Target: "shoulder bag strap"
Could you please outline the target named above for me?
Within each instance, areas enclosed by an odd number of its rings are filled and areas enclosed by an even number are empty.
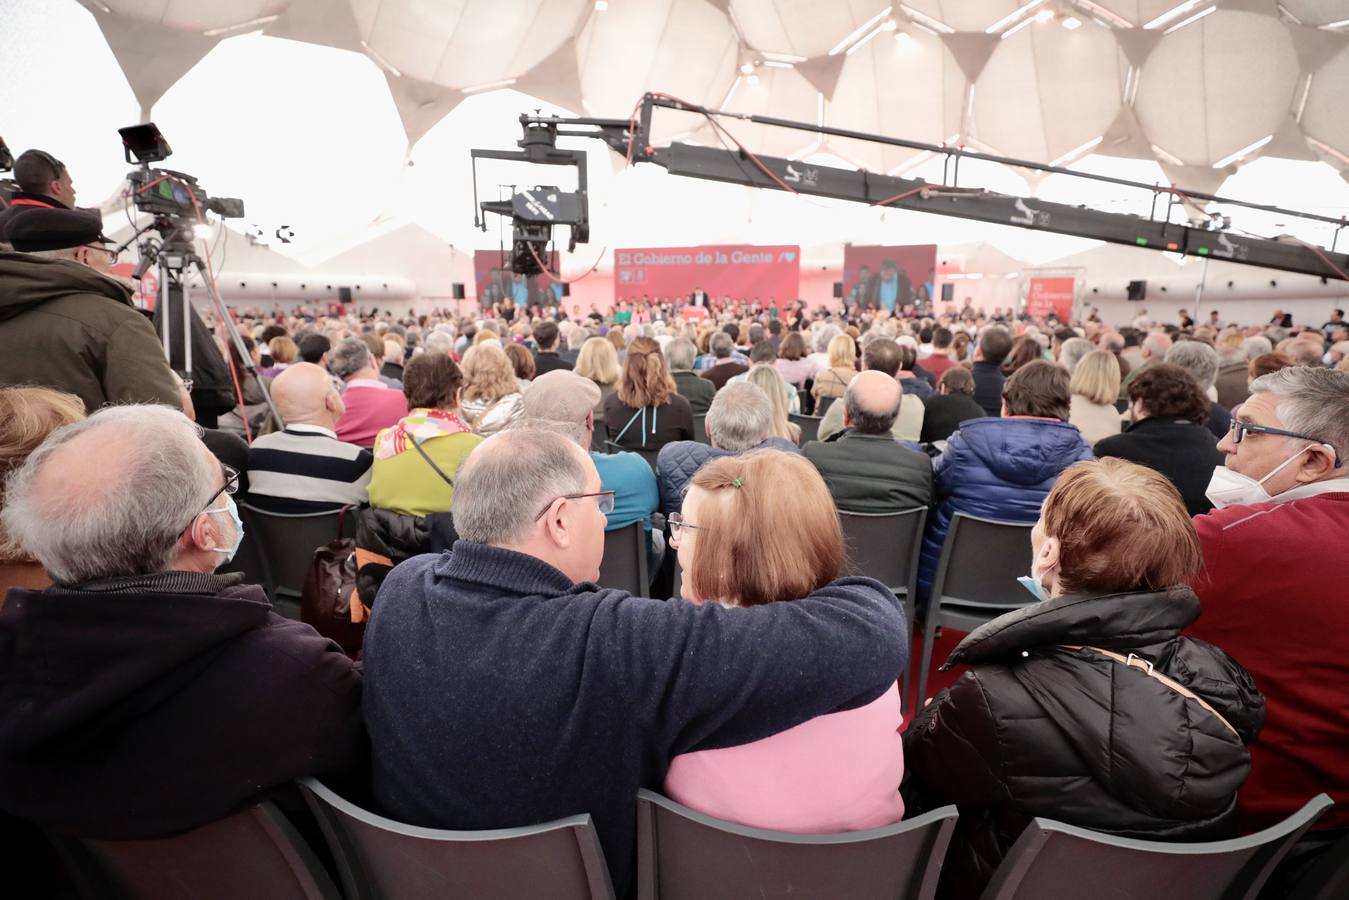
[[[1087,650],[1111,659],[1119,663],[1143,672],[1175,692],[1197,703],[1210,713],[1230,731],[1239,737],[1235,728],[1206,701],[1178,682],[1157,671],[1151,662],[1131,653],[1126,656],[1110,650],[1090,646],[1074,645],[1060,645],[1063,649],[1074,650]]]
[[[436,464],[423,449],[420,442],[416,438],[409,435],[413,447],[444,482],[453,489],[454,483]]]

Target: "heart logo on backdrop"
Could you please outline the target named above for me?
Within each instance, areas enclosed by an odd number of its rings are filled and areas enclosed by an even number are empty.
[[[787,262],[791,262],[795,260],[797,254],[793,251],[785,251],[781,254],[780,259]]]

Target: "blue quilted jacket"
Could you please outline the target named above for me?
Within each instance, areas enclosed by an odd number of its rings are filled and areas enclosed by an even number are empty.
[[[657,462],[657,479],[659,484],[661,513],[666,514],[680,510],[685,486],[702,465],[710,459],[736,455],[750,450],[736,452],[719,449],[694,441],[678,441],[665,445],[659,452]],[[772,449],[795,453],[800,452],[796,444],[782,438],[770,437],[749,450]]]
[[[1032,523],[1038,519],[1041,505],[1061,472],[1073,463],[1094,458],[1093,450],[1075,426],[1055,420],[987,417],[966,421],[951,435],[945,452],[934,463],[934,495],[937,506],[935,515],[930,516],[923,546],[918,591],[920,602],[926,603],[950,523],[956,512],[1009,521]]]

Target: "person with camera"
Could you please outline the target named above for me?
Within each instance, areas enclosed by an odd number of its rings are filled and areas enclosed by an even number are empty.
[[[50,154],[38,149],[30,149],[19,156],[14,162],[14,178],[19,188],[13,195],[8,208],[0,209],[0,232],[4,229],[5,223],[22,212],[32,209],[74,209],[76,195],[71,177],[65,165]]]
[[[116,253],[101,234],[101,217],[97,210],[75,210],[37,205],[12,208],[0,225],[0,385],[40,385],[76,394],[91,413],[108,403],[157,403],[180,409],[179,390],[151,322],[132,306],[130,288],[108,276]]]

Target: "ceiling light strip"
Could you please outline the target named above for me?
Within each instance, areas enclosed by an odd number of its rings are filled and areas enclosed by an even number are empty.
[[[1049,167],[1057,167],[1084,154],[1100,144],[1103,140],[1103,136],[1099,136],[1095,138],[1072,150],[1071,150],[1049,163]]]
[[[1000,39],[1004,40],[1014,35],[1020,31],[1034,23],[1037,20],[1033,17],[1029,17],[1004,32],[1000,35]]]
[[[1255,152],[1273,140],[1274,135],[1271,134],[1245,147],[1214,163],[1213,168],[1220,169]]]
[[[842,52],[885,18],[891,14],[893,7],[888,5],[882,10],[856,29],[831,49],[827,55],[834,56]]]
[[[862,48],[884,30],[884,22],[874,28],[858,41],[846,50],[846,55],[851,55]]]
[[[367,54],[378,64],[396,77],[402,77],[402,73],[369,45],[365,40],[361,40],[361,45]]]
[[[470,94],[507,87],[516,84],[517,78],[508,78],[496,81],[474,85],[462,88],[461,92],[465,94]]]
[[[1075,4],[1082,9],[1103,20],[1108,24],[1121,28],[1133,28],[1133,23],[1092,0],[1075,0]]]
[[[1215,4],[1174,25],[1164,31],[1162,35],[1168,35],[1202,19],[1208,15],[1216,11],[1218,7]]]
[[[1193,9],[1199,4],[1200,0],[1184,0],[1186,1],[1151,20],[1142,26],[1148,30],[1155,29]]]
[[[898,6],[904,13],[916,23],[920,23],[941,34],[950,34],[955,33],[955,29],[943,22],[931,16],[902,3]]]
[[[270,15],[256,18],[242,23],[210,29],[203,32],[203,36],[215,37],[260,27],[272,23],[277,19],[279,15]]]

